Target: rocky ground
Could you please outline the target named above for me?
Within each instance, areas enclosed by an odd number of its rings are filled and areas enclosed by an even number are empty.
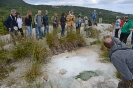
[[[84,37],[87,44],[85,47],[69,52],[67,50],[63,53],[56,55],[54,55],[47,58],[51,59],[49,63],[45,64],[42,65],[41,69],[42,75],[40,75],[34,83],[29,86],[28,82],[27,84],[24,78],[24,72],[25,72],[30,68],[32,64],[30,59],[29,58],[22,61],[16,62],[11,64],[16,67],[18,68],[16,69],[8,75],[10,76],[5,79],[0,81],[0,88],[117,88],[117,86],[119,79],[116,78],[115,74],[116,70],[112,64],[110,62],[106,63],[101,62],[99,61],[103,58],[100,57],[100,46],[96,45],[92,45],[91,47],[90,42],[97,40],[94,38],[85,38],[85,34],[82,27],[81,29],[83,34],[84,34]],[[98,76],[93,76],[92,74],[92,77],[86,81],[84,81],[81,79],[80,78],[76,79],[76,76],[82,72],[84,71],[92,71],[98,74]],[[109,24],[98,24],[98,26],[94,28],[96,28],[99,30],[101,30],[100,38],[102,39],[103,35],[105,36],[110,34],[109,30],[111,27],[111,25]],[[0,37],[3,39],[7,38],[10,39],[9,35],[8,35]],[[13,45],[9,44],[5,46],[3,46],[7,49]],[[42,41],[40,40],[39,40],[40,42]],[[36,86],[40,85],[39,86],[39,87]],[[50,30],[52,29],[51,27]],[[35,33],[34,31],[33,34]]]

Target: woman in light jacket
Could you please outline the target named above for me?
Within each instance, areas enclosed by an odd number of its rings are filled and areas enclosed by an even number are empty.
[[[21,19],[20,13],[16,13],[17,20],[18,26],[18,31],[20,31],[22,38],[23,39],[24,39],[24,35],[22,27],[23,22],[22,21],[22,17]]]

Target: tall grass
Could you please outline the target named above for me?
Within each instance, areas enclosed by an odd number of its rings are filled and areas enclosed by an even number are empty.
[[[40,70],[41,72],[40,68],[41,70],[41,65],[42,63],[46,63],[46,61],[47,63],[46,58],[48,54],[48,52],[44,46],[44,45],[37,42],[35,42],[32,47],[32,52],[31,50],[32,55],[33,63],[31,68],[26,72],[25,73],[25,80],[29,83],[31,83],[35,81],[36,79],[41,73]]]
[[[101,31],[96,29],[96,28],[91,27],[90,30],[91,35],[90,36],[91,38],[95,38],[99,39],[100,36],[99,36],[101,32]]]
[[[53,32],[46,37],[47,44],[48,44],[50,48],[53,53],[54,54],[58,52],[60,53],[66,50],[69,50],[70,51],[76,48],[81,47],[85,45],[85,41],[82,35],[76,34],[76,33],[71,31],[71,32],[68,33],[66,37],[62,38],[59,38],[55,32]]]
[[[101,60],[103,62],[109,62],[110,60],[109,56],[109,52],[105,47],[103,44],[102,42],[101,47],[102,54],[101,52],[101,57],[105,59]]]
[[[35,81],[37,76],[41,75],[40,69],[41,67],[41,63],[39,62],[35,62],[34,64],[33,62],[31,69],[30,69],[26,72],[25,73],[25,80],[29,83],[31,83]]]
[[[109,51],[105,48],[102,41],[98,39],[99,40],[94,41],[89,44],[94,45],[100,45],[101,48],[99,49],[101,50],[100,57],[104,58],[100,61],[102,62],[109,62],[110,60],[108,54],[109,56]]]
[[[19,43],[19,44],[15,46],[16,47],[11,50],[12,56],[14,59],[19,60],[25,58],[31,53],[33,48],[32,48],[35,42],[31,40],[26,40]]]

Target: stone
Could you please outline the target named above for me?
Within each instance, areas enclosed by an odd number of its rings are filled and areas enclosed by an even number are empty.
[[[59,73],[59,74],[63,75],[67,73],[68,72],[64,69],[61,69]]]
[[[46,73],[43,77],[44,80],[47,81],[48,81],[48,75]]]

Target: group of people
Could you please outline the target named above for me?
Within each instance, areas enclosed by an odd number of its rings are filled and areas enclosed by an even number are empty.
[[[128,18],[128,16],[126,16],[125,15],[124,20],[125,21],[121,20],[119,16],[116,17],[115,28],[115,33],[114,37],[108,38],[105,39],[104,42],[103,41],[105,47],[109,50],[109,54],[110,60],[114,65],[116,68],[120,73],[123,79],[123,80],[119,82],[118,87],[119,88],[133,88],[133,50],[126,45],[127,39],[129,35],[133,30],[133,21]],[[86,31],[86,36],[87,38],[89,34],[89,30],[92,25],[92,24],[96,22],[97,15],[96,10],[93,11],[91,15],[91,19],[89,19],[86,15],[83,20],[81,14],[78,15],[77,20],[76,17],[74,15],[73,11],[70,11],[67,17],[65,13],[62,13],[60,20],[58,20],[58,14],[56,13],[54,13],[54,17],[53,15],[51,19],[53,25],[53,29],[56,31],[58,27],[59,23],[61,26],[61,36],[65,36],[64,31],[65,33],[65,27],[67,22],[67,32],[69,32],[73,31],[75,25],[76,27],[76,33],[79,34],[80,34],[80,28],[83,22],[84,22],[85,29]],[[11,11],[11,15],[7,17],[7,18],[4,22],[4,24],[7,28],[11,36],[14,45],[16,45],[15,38],[16,35],[18,35],[17,31],[18,32],[19,30],[22,36],[22,39],[24,39],[24,35],[22,27],[22,23],[23,24],[25,25],[28,32],[28,37],[31,38],[32,38],[32,12],[30,11],[28,11],[24,20],[24,22],[22,22],[22,17],[21,19],[20,13],[16,12],[16,10],[12,9]],[[38,39],[42,39],[42,29],[41,31],[42,25],[44,25],[44,36],[46,36],[49,32],[49,21],[48,12],[46,9],[43,17],[42,15],[42,11],[40,10],[38,10],[38,14],[35,15],[34,20],[35,27],[36,31],[36,38]],[[100,11],[99,18],[99,23],[102,23],[102,15]],[[118,33],[121,28],[120,40],[119,38],[118,40]],[[133,44],[133,35],[131,39],[131,44]]]
[[[104,45],[109,52],[109,56],[110,60],[118,71],[120,72],[122,79],[118,84],[118,88],[133,88],[133,47],[132,45],[132,49],[126,45],[128,36],[129,36],[131,32],[132,34],[131,43],[133,46],[133,21],[126,16],[125,15],[124,20],[121,20],[119,16],[116,17],[115,27],[114,25],[115,33],[114,38],[112,34],[111,33],[111,38],[106,38],[103,43],[104,43]],[[121,32],[120,37],[119,39],[118,33],[121,28]]]
[[[42,16],[42,11],[40,10],[38,10],[38,13],[34,16],[34,20],[32,18],[32,12],[29,10],[26,15],[24,21],[22,21],[22,17],[21,17],[20,13],[19,13],[14,9],[11,10],[11,15],[7,17],[7,18],[4,22],[4,24],[7,28],[8,29],[10,34],[12,38],[13,43],[16,44],[15,40],[15,36],[16,36],[19,34],[16,32],[20,31],[22,36],[22,39],[24,39],[24,35],[22,27],[22,23],[23,24],[25,25],[28,32],[28,37],[31,38],[32,38],[32,24],[33,22],[31,21],[34,21],[35,28],[36,30],[36,38],[39,39],[37,40],[42,39],[42,25],[44,25],[44,38],[49,32],[49,23],[48,10],[45,10],[45,14],[43,15]],[[73,30],[76,25],[76,33],[79,34],[80,34],[80,29],[83,22],[85,24],[86,36],[87,37],[88,37],[90,33],[89,34],[89,29],[92,24],[91,22],[96,23],[97,14],[95,9],[94,11],[91,15],[91,19],[90,19],[86,16],[85,15],[84,20],[81,15],[80,13],[77,18],[76,20],[76,18],[73,11],[69,11],[69,14],[66,16],[65,12],[64,14],[63,12],[60,18],[60,20],[58,20],[59,18],[58,19],[58,14],[56,13],[54,13],[54,17],[53,15],[51,19],[53,25],[53,29],[56,31],[58,29],[59,23],[61,26],[61,35],[62,37],[65,36],[65,29],[66,29],[67,29],[67,33],[68,32],[74,31]],[[99,18],[101,24],[102,21],[102,15],[99,15],[100,19]],[[67,23],[67,27],[68,28],[66,28],[65,27]]]
[[[121,17],[117,16],[116,17],[116,21],[114,26],[115,32],[115,33],[114,37],[119,38],[119,31],[121,28],[120,41],[125,43],[126,44],[127,43],[127,39],[130,34],[131,33],[132,33],[131,42],[132,46],[133,44],[133,21],[131,19],[130,20],[128,16],[125,16],[123,20],[119,18]],[[133,47],[132,48],[133,50]]]

